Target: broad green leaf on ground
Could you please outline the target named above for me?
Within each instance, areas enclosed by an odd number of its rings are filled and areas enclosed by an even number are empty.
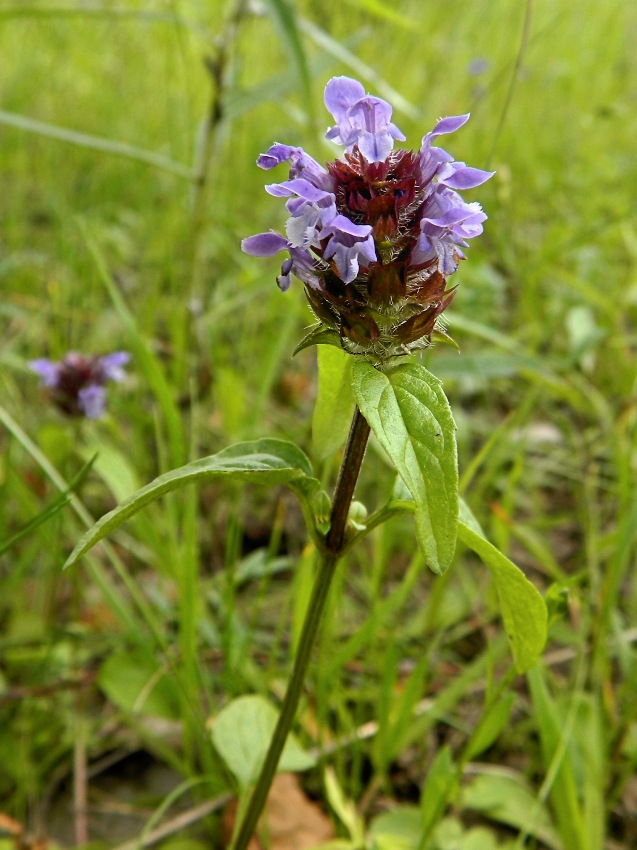
[[[236,778],[240,786],[245,789],[257,779],[278,719],[278,712],[265,698],[257,695],[247,695],[233,700],[214,719],[212,727],[212,739],[216,749]],[[277,770],[281,772],[288,771],[292,772],[305,770],[314,766],[315,760],[300,744],[292,733],[287,739]]]
[[[403,805],[375,817],[371,824],[369,834],[372,850],[417,850],[422,832],[422,819],[420,810],[416,806],[408,805]]]
[[[112,702],[124,711],[171,719],[179,718],[179,696],[174,682],[160,666],[140,652],[127,651],[114,653],[102,664],[96,681],[101,689]]]
[[[431,847],[437,850],[516,850],[516,846],[512,840],[501,844],[494,831],[481,826],[466,829],[463,824],[458,818],[451,816],[442,819],[437,825],[432,835],[432,843],[426,847]]]
[[[294,443],[268,438],[260,440],[236,444],[216,454],[193,462],[160,476],[99,520],[80,541],[67,560],[65,568],[72,565],[95,544],[116,529],[145,506],[165,494],[192,483],[216,480],[233,480],[270,486],[287,485],[296,493],[300,500],[307,520],[309,511],[309,502],[320,487],[319,482],[314,478],[311,466],[306,456]]]
[[[352,419],[355,403],[351,387],[351,377],[352,357],[340,348],[326,345],[317,347],[318,373],[318,393],[312,421],[312,437],[315,453],[318,459],[324,459],[339,449],[346,440]]]
[[[523,572],[494,546],[486,540],[477,521],[466,504],[461,501],[460,520],[458,527],[458,537],[464,544],[478,555],[489,570],[495,582],[503,621],[510,643],[516,669],[520,674],[527,671],[536,663],[542,652],[547,638],[547,611],[544,599],[532,583],[527,580]]]
[[[561,850],[562,844],[556,833],[547,809],[526,784],[523,779],[503,774],[484,774],[477,777],[463,789],[461,796],[461,804],[464,809],[471,809],[494,821],[522,830],[538,839],[553,850]]]
[[[435,573],[443,573],[450,565],[455,550],[458,516],[458,479],[455,425],[447,399],[438,380],[419,364],[413,362],[401,364],[381,372],[365,361],[356,361],[352,368],[352,383],[357,403],[373,432],[391,459],[415,502],[416,538],[427,564]]]

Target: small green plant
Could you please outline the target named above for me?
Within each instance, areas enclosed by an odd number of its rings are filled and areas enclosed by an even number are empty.
[[[267,752],[258,752],[246,741],[246,759],[237,761],[237,748],[229,745],[222,712],[213,738],[240,785],[241,801],[231,850],[245,850],[254,832],[281,758],[289,769],[307,767],[307,757],[289,737],[338,561],[373,529],[400,513],[414,514],[417,544],[431,571],[442,575],[452,563],[458,539],[479,555],[493,576],[517,672],[525,672],[535,663],[545,643],[547,615],[543,599],[518,568],[486,540],[473,516],[459,497],[455,423],[440,381],[412,356],[436,339],[450,341],[439,319],[456,292],[447,283],[458,267],[468,240],[480,234],[486,216],[478,204],[465,202],[458,192],[481,185],[492,173],[469,167],[433,144],[437,137],[459,130],[469,116],[444,118],[424,138],[420,151],[393,148],[404,136],[392,122],[389,103],[367,94],[359,82],[340,76],[327,83],[324,102],[337,121],[326,136],[345,147],[345,156],[323,167],[301,148],[275,144],[258,161],[265,170],[289,162],[289,180],[266,187],[272,196],[287,198],[286,237],[271,231],[244,239],[243,250],[256,256],[288,252],[277,283],[285,292],[293,275],[302,281],[317,324],[298,346],[327,345],[337,350],[334,356],[318,358],[322,382],[333,390],[322,393],[314,420],[318,438],[333,451],[346,442],[337,482],[330,501],[304,452],[292,442],[266,438],[240,443],[160,476],[96,523],[75,548],[66,565],[74,564],[85,552],[149,503],[188,484],[213,480],[288,487],[298,498],[318,561],[315,583],[306,609],[289,684],[277,719],[263,712],[261,704],[244,697],[227,720],[228,729],[250,729],[261,723],[273,730]],[[372,513],[352,501],[371,433],[394,464],[399,477],[385,504]],[[444,809],[458,770],[444,749],[430,772],[420,815],[417,846],[424,849]],[[490,731],[483,724],[469,743],[466,758],[482,747]],[[507,722],[502,712],[486,711],[484,724]],[[355,409],[348,432],[344,414],[351,398]]]

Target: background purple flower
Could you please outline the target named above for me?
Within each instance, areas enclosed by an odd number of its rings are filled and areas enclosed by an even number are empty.
[[[93,419],[101,417],[105,409],[106,394],[103,385],[108,381],[121,381],[125,376],[124,367],[131,357],[128,353],[119,351],[105,356],[85,355],[75,352],[69,352],[62,360],[57,362],[44,358],[34,360],[29,363],[30,369],[41,377],[41,385],[47,389],[54,404],[65,413],[72,416],[82,416]]]

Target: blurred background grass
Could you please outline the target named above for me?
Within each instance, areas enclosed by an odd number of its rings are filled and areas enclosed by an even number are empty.
[[[531,0],[298,2],[38,2],[5,0],[0,6],[0,317],[0,545],[27,531],[0,556],[0,809],[32,833],[82,844],[80,833],[58,828],[65,790],[96,765],[143,752],[178,777],[207,777],[200,794],[206,799],[229,788],[229,779],[209,741],[205,722],[233,697],[248,691],[280,696],[312,569],[297,508],[282,494],[208,489],[155,504],[72,576],[59,569],[84,526],[159,472],[239,440],[265,435],[293,438],[311,455],[310,420],[316,385],[314,351],[290,355],[311,320],[298,287],[282,296],[274,282],[278,264],[241,255],[241,237],[283,225],[282,211],[265,192],[255,160],[274,141],[303,146],[320,161],[336,154],[323,137],[330,120],[322,105],[323,86],[332,75],[349,74],[394,105],[394,119],[414,148],[440,116],[472,112],[471,122],[447,143],[455,158],[498,173],[475,193],[490,218],[457,275],[461,289],[447,316],[461,353],[435,347],[424,363],[443,380],[457,420],[465,497],[489,534],[552,599],[555,615],[546,666],[504,688],[508,709],[489,722],[488,695],[508,664],[488,575],[463,552],[443,580],[425,574],[407,520],[378,529],[340,573],[300,728],[307,743],[325,742],[376,721],[374,741],[344,747],[331,757],[344,792],[369,820],[393,802],[414,803],[434,755],[448,742],[463,771],[462,782],[444,798],[468,849],[476,811],[490,829],[480,846],[591,848],[637,846],[634,806],[637,753],[635,641],[635,468],[636,160],[637,10],[628,0]],[[134,354],[126,383],[109,389],[109,416],[101,422],[70,422],[47,406],[27,362],[42,355],[58,359],[71,349],[100,354],[125,348]],[[483,786],[494,764],[527,784],[553,831],[485,804],[496,785]],[[371,446],[358,495],[372,509],[385,500],[393,476],[380,451]],[[70,504],[28,529],[96,452],[97,458]],[[114,814],[105,832],[93,821],[90,838],[116,841]],[[494,727],[480,747],[470,746],[480,722]],[[318,465],[327,485],[334,478],[338,457]],[[306,783],[322,798],[319,770]],[[88,781],[94,811],[105,801]],[[214,816],[205,835],[218,834]]]

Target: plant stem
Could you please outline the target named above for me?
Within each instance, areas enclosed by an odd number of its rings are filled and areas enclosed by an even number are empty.
[[[333,554],[338,558],[342,553],[348,514],[369,437],[370,427],[358,408],[356,407],[334,493],[329,529],[326,538],[326,548],[328,553]]]
[[[258,820],[264,807],[287,738],[294,720],[316,637],[336,567],[344,548],[346,526],[349,509],[363,459],[370,431],[369,425],[356,407],[334,494],[329,529],[326,536],[321,566],[315,581],[304,622],[288,688],[281,707],[281,711],[257,783],[234,841],[231,850],[245,850],[256,828]]]

